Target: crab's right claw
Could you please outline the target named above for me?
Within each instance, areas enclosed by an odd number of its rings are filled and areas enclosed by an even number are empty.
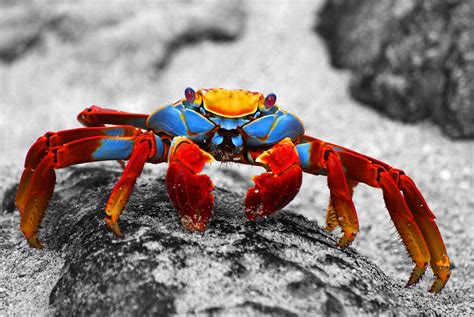
[[[245,212],[249,220],[253,220],[258,217],[269,215],[286,206],[298,194],[302,181],[302,171],[296,149],[290,138],[286,138],[267,151],[258,156],[256,161],[266,167],[269,171],[253,178],[256,185],[248,190],[245,201]]]
[[[172,142],[169,153],[169,166],[166,178],[167,191],[171,201],[178,212],[184,227],[191,231],[204,231],[206,228],[206,224],[212,215],[212,210],[214,202],[214,198],[211,192],[214,186],[208,175],[199,175],[203,168],[205,163],[214,161],[214,157],[201,149],[189,139],[185,137],[176,137]]]

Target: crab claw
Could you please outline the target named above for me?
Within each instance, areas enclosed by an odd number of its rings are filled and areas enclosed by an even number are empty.
[[[208,175],[199,175],[203,168],[205,163],[214,161],[214,157],[201,149],[189,139],[185,137],[176,137],[172,142],[169,154],[169,166],[166,178],[167,191],[170,199],[178,213],[184,227],[191,231],[204,231],[206,228],[206,224],[212,215],[212,210],[214,202],[214,198],[211,192],[214,186]]]
[[[302,172],[298,155],[295,147],[292,141],[288,137],[257,157],[256,161],[264,166],[269,172],[253,177],[255,186],[248,190],[245,201],[245,213],[249,220],[254,220],[256,217],[269,215],[286,206],[296,195],[299,191],[302,181]]]

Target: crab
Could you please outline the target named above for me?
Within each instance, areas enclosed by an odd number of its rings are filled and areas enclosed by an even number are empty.
[[[285,207],[298,194],[302,181],[302,172],[327,176],[330,195],[325,228],[330,231],[340,227],[342,235],[337,244],[341,249],[349,246],[360,229],[352,197],[354,189],[359,182],[381,189],[389,215],[415,265],[406,286],[417,284],[430,263],[435,279],[429,291],[436,294],[442,290],[450,275],[450,261],[434,216],[416,185],[403,171],[380,161],[346,148],[305,135],[303,123],[299,118],[276,104],[276,95],[240,90],[231,90],[219,88],[194,90],[188,87],[184,92],[184,98],[172,104],[161,107],[150,115],[124,112],[92,106],[81,112],[76,119],[86,127],[46,133],[32,145],[27,155],[16,198],[16,205],[20,212],[21,220],[20,228],[31,247],[39,248],[43,246],[38,237],[38,230],[55,186],[55,170],[76,164],[107,160],[128,160],[121,177],[112,191],[105,208],[105,223],[116,236],[123,236],[118,221],[132,192],[134,185],[146,162],[154,164],[168,162],[166,186],[169,197],[177,212],[183,226],[190,231],[204,231],[212,215],[214,200],[212,192],[214,186],[208,175],[200,174],[205,164],[213,161],[232,162],[261,166],[267,171],[253,178],[255,185],[249,189],[245,198],[244,211],[249,220],[268,216]]]

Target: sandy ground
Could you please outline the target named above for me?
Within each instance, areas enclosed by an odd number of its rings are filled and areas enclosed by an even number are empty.
[[[349,74],[331,69],[323,42],[313,32],[317,10],[322,3],[279,1],[245,2],[248,13],[246,29],[238,42],[218,43],[206,41],[176,52],[167,67],[158,73],[145,73],[143,81],[127,83],[127,78],[114,79],[121,81],[115,90],[110,82],[106,94],[101,89],[102,82],[98,83],[96,89],[85,90],[61,81],[61,76],[51,76],[32,65],[39,61],[43,66],[40,55],[27,56],[10,67],[0,66],[0,80],[9,97],[0,102],[2,113],[0,124],[2,165],[2,191],[18,178],[23,158],[30,143],[45,131],[77,127],[74,116],[87,105],[94,104],[130,111],[149,113],[156,106],[180,99],[185,86],[239,88],[277,94],[279,104],[300,116],[306,124],[307,134],[348,147],[379,159],[403,170],[415,180],[434,212],[454,267],[452,276],[445,290],[436,300],[452,308],[469,307],[474,301],[472,290],[474,278],[472,239],[473,211],[474,168],[473,164],[474,142],[454,142],[442,136],[436,127],[429,124],[411,126],[391,121],[354,102],[347,93]],[[412,269],[388,216],[380,191],[362,185],[357,188],[354,199],[362,229],[352,246],[376,263],[389,275],[404,285]],[[306,176],[300,195],[287,207],[323,224],[328,196],[325,178]],[[247,177],[260,172],[258,168],[230,167]],[[430,272],[420,285],[416,286],[417,292],[426,292],[432,276]],[[215,185],[226,188],[226,180],[218,178]],[[153,167],[157,174],[164,173],[164,166]],[[218,164],[211,167],[209,173],[222,167]],[[106,73],[103,78],[113,78],[113,74]],[[137,78],[139,74],[130,74],[131,79]],[[236,189],[245,193],[246,188]]]

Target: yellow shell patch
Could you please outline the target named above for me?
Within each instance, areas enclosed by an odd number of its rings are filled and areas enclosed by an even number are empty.
[[[259,104],[264,103],[264,96],[260,93],[241,90],[230,90],[219,88],[215,88],[211,89],[201,89],[196,93],[202,97],[204,109],[217,115],[224,117],[233,118],[242,117],[254,113],[258,110]]]

